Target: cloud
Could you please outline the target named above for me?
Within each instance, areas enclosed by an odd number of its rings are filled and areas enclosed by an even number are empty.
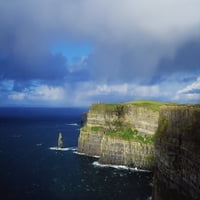
[[[9,99],[16,100],[24,100],[25,96],[26,96],[25,93],[23,93],[17,92],[19,93],[15,93],[8,96]]]
[[[0,17],[0,82],[7,82],[4,88],[4,95],[9,94],[9,100],[44,101],[54,101],[53,91],[58,96],[66,97],[67,92],[72,95],[65,101],[71,104],[80,102],[89,103],[100,97],[106,101],[113,100],[125,100],[133,98],[160,98],[171,99],[180,88],[190,84],[191,80],[185,81],[180,79],[186,72],[189,78],[199,76],[200,57],[198,53],[200,49],[200,13],[198,9],[200,4],[197,0],[175,0],[162,1],[156,0],[128,0],[124,1],[118,0],[48,0],[26,0],[6,1],[0,0]],[[52,47],[58,44],[92,44],[93,51],[81,58],[79,62],[69,63],[67,59],[67,55],[51,53]],[[173,78],[174,88],[169,78]]]
[[[96,102],[100,101],[104,103],[123,102],[127,101],[131,101],[139,98],[140,99],[154,99],[158,98],[163,95],[164,95],[164,93],[160,91],[160,89],[158,85],[151,86],[145,85],[147,86],[141,86],[139,85],[126,83],[122,84],[97,84],[94,82],[83,82],[85,83],[80,83],[75,86],[76,88],[73,92],[69,91],[73,96],[73,101],[74,105],[89,105]]]
[[[184,94],[190,93],[194,91],[195,91],[199,90],[200,92],[200,77],[198,77],[197,80],[190,85],[189,85],[186,87],[182,89],[177,92],[179,94],[183,94],[186,93]]]
[[[35,69],[31,78],[41,78],[37,74],[43,74],[42,78],[46,79],[43,71],[46,71],[47,77],[51,77],[54,72],[56,77],[61,76],[66,73],[63,66],[63,58],[52,58],[45,53],[52,43],[57,41],[64,40],[72,41],[91,40],[94,44],[96,51],[91,59],[92,65],[92,70],[100,72],[99,76],[104,77],[108,68],[113,71],[116,70],[112,78],[117,79],[118,77],[131,79],[130,75],[126,75],[128,70],[134,79],[138,76],[144,76],[144,70],[148,72],[148,76],[152,76],[152,74],[156,69],[158,63],[163,56],[167,58],[174,55],[177,49],[191,38],[196,37],[200,30],[200,16],[196,0],[186,1],[177,0],[172,2],[172,0],[161,2],[157,0],[148,1],[144,0],[128,0],[122,3],[120,0],[100,1],[97,0],[71,1],[40,0],[30,1],[21,0],[12,2],[1,1],[0,4],[1,17],[0,22],[2,31],[1,36],[2,51],[6,51],[11,58],[8,60],[16,60],[10,65],[13,65],[23,72],[29,77],[27,71],[33,68]],[[99,71],[100,65],[103,69]],[[107,79],[112,79],[110,75]],[[11,73],[10,70],[7,74]]]
[[[14,100],[24,100],[39,101],[37,100],[44,101],[57,101],[64,100],[65,96],[65,92],[64,92],[63,88],[59,87],[50,87],[46,85],[41,85],[34,87],[26,88],[21,92],[14,92],[9,95],[8,98]]]
[[[144,97],[148,96],[150,97],[154,97],[159,95],[159,87],[157,86],[142,86],[133,84],[129,84],[125,83],[125,84],[107,85],[108,84],[96,85],[93,89],[88,91],[86,94],[89,95],[93,96],[100,95],[109,95],[116,94],[126,96],[132,96],[132,98],[140,96],[140,97]]]
[[[24,55],[20,57],[19,55],[11,55],[9,56],[5,59],[0,60],[1,72],[1,78],[4,79],[19,80],[17,81],[24,80],[53,80],[51,81],[56,80],[62,79],[62,81],[67,73],[66,61],[64,57],[60,55],[57,55],[53,56],[49,54],[49,55],[43,52],[39,52],[35,55],[27,56],[25,53]],[[42,53],[42,56],[38,54]]]
[[[196,81],[191,84],[186,86],[186,87],[179,90],[178,90],[174,99],[182,102],[183,102],[200,103],[200,77],[198,77]]]

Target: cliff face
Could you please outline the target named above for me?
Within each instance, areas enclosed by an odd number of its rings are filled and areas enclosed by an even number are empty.
[[[154,175],[154,179],[153,200],[167,200],[171,199],[182,200],[192,199],[199,200],[200,194],[200,110],[200,106],[180,105],[163,105],[157,109],[150,109],[145,106],[132,105],[128,104],[118,105],[109,105],[100,104],[92,106],[87,116],[87,122],[81,130],[78,146],[78,151],[91,156],[96,155],[100,156],[99,163],[125,165],[132,167],[151,169],[155,165]],[[155,142],[151,142],[151,137],[155,132]]]
[[[118,106],[113,105],[99,104],[95,104],[97,105],[93,105],[88,113],[87,120],[87,125],[90,126],[103,126],[107,128],[115,128],[116,126],[115,121],[119,121],[123,124],[121,125],[127,126],[127,125],[133,128],[138,130],[141,135],[151,135],[155,133],[157,129],[158,125],[159,113],[156,109],[156,111],[146,108],[133,105],[116,105]]]
[[[154,156],[154,149],[153,144],[143,144],[139,142],[133,141],[128,141],[117,138],[113,138],[108,136],[104,136],[101,142],[101,151],[100,158],[99,162],[105,164],[110,163],[108,164],[121,165],[126,165],[126,166],[142,168],[151,169],[153,164],[154,159],[153,154]]]
[[[155,151],[156,163],[157,167],[156,174],[158,185],[164,185],[174,190],[176,194],[178,194],[189,197],[185,199],[198,199],[200,196],[200,130],[200,107],[182,106],[169,106],[167,107],[163,107],[160,112],[160,118],[155,147]],[[163,194],[163,197],[158,199],[165,199]],[[183,200],[183,197],[178,198]],[[161,186],[159,190],[162,190]]]
[[[78,140],[78,152],[88,154],[86,155],[93,156],[100,156],[101,152],[101,143],[103,136],[103,132],[101,131],[82,130],[81,130],[81,133]]]
[[[98,104],[92,106],[87,116],[87,123],[81,130],[80,137],[79,135],[78,150],[80,152],[92,156],[96,155],[100,156],[99,163],[110,164],[126,165],[132,167],[136,167],[150,169],[153,167],[154,161],[154,147],[152,142],[146,142],[146,136],[148,140],[148,138],[156,132],[158,126],[159,112],[149,109],[132,105],[112,105]],[[138,131],[130,139],[128,135],[123,135],[123,137],[116,133],[117,129],[119,133],[122,132],[129,131],[129,133],[134,134],[133,130]],[[128,127],[127,130],[122,130],[122,127]],[[113,133],[115,134],[113,137]]]

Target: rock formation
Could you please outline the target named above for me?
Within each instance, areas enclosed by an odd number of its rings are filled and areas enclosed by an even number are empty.
[[[162,189],[163,184],[165,188],[169,188],[174,191],[177,199],[183,200],[185,195],[187,199],[200,199],[200,132],[200,106],[169,106],[167,107],[163,107],[160,112],[160,116],[159,125],[157,133],[157,139],[155,145],[156,168],[155,173],[157,183],[157,189],[163,190]],[[161,197],[157,199],[166,199]],[[159,194],[162,195],[162,192]]]
[[[153,198],[156,200],[178,199],[182,200],[191,199],[199,200],[200,194],[200,105],[184,105],[168,104],[156,102],[147,102],[135,102],[120,104],[95,104],[91,106],[87,116],[87,122],[81,130],[78,145],[78,151],[91,156],[98,155],[100,163],[126,165],[131,167],[135,167],[149,169],[154,169],[155,178],[154,181],[154,194]],[[166,196],[166,190],[170,191]]]
[[[136,167],[148,169],[152,169],[154,162],[154,151],[153,138],[158,126],[159,114],[157,107],[150,108],[148,102],[144,102],[144,104],[136,104],[132,103],[128,104],[96,104],[92,105],[87,115],[87,122],[83,128],[81,129],[81,133],[79,137],[78,147],[78,151],[86,154],[92,156],[100,156],[99,162],[106,164],[113,164],[126,165],[132,167]]]
[[[63,146],[63,142],[62,133],[59,133],[58,142],[58,148],[62,148]]]

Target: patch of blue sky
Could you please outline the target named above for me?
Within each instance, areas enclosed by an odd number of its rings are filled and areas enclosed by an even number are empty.
[[[79,62],[82,58],[86,57],[90,54],[91,54],[93,50],[93,46],[91,44],[83,43],[57,43],[52,46],[50,50],[53,55],[61,53],[59,54],[61,54],[67,58],[67,59],[68,64],[73,64]]]

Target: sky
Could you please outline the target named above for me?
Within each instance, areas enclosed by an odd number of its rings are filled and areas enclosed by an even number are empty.
[[[106,103],[131,101],[139,99],[148,99],[162,101],[182,103],[200,103],[200,1],[194,0],[86,0],[0,0],[0,106],[59,107],[83,107],[99,101]]]

